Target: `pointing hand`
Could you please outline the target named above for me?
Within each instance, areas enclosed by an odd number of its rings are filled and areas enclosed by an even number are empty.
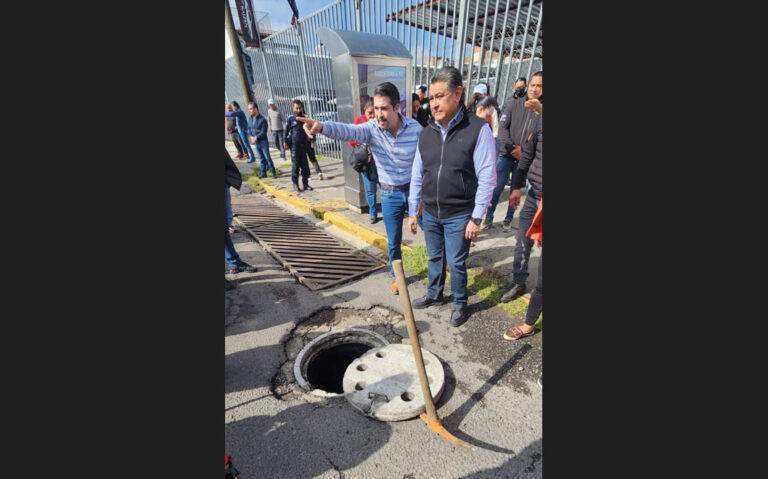
[[[314,138],[316,134],[322,132],[322,123],[313,119],[305,117],[297,117],[296,120],[304,124],[304,129],[307,134],[310,138]]]

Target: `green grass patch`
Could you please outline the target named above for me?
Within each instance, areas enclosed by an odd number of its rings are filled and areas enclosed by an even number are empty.
[[[262,185],[259,181],[258,176],[257,174],[249,174],[245,180],[251,187],[254,191],[259,192],[259,193],[265,191]]]
[[[508,288],[508,282],[500,275],[493,271],[488,271],[477,268],[468,268],[467,277],[468,275],[468,289],[473,293],[498,305],[501,297]]]
[[[411,251],[402,251],[402,255],[403,267],[406,272],[418,274],[419,278],[423,280],[427,280],[427,260],[426,247],[423,245],[419,245]]]
[[[261,171],[260,166],[254,166],[253,175],[257,176],[261,174]],[[283,173],[281,169],[277,167],[275,167],[275,169],[278,175],[280,175]]]
[[[481,299],[489,301],[506,311],[510,318],[519,318],[527,313],[528,303],[520,297],[510,302],[500,303],[501,296],[511,287],[511,282],[492,270],[484,270],[480,268],[468,268],[467,276],[468,290],[473,294],[477,294]],[[426,247],[421,245],[416,247],[411,251],[402,251],[402,258],[404,270],[408,273],[416,273],[422,281],[426,281],[428,276]],[[536,329],[542,330],[542,313],[535,324]],[[449,285],[450,273],[445,280]]]

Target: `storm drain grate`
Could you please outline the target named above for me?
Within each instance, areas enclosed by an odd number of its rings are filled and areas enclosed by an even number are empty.
[[[257,194],[239,196],[231,198],[233,213],[251,236],[257,241],[303,284],[313,291],[330,287],[362,276],[386,266],[384,262],[363,252],[341,245],[339,241],[313,225],[305,219],[298,217]]]

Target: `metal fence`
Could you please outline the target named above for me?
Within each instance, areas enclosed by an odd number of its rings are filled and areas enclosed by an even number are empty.
[[[516,78],[523,76],[529,79],[531,74],[542,69],[543,51],[542,0],[340,0],[299,20],[295,27],[291,26],[263,39],[261,48],[240,47],[250,58],[253,76],[252,91],[261,111],[266,113],[266,100],[273,97],[277,107],[286,117],[292,113],[292,99],[302,99],[309,116],[321,119],[333,119],[336,111],[331,59],[315,32],[319,27],[375,33],[393,36],[402,42],[412,55],[415,84],[412,91],[420,84],[428,85],[430,78],[439,67],[452,65],[462,72],[466,89],[470,92],[480,82],[487,83],[490,93],[502,104],[511,96]],[[245,103],[238,79],[234,58],[225,59],[225,101],[237,100],[244,108]],[[340,143],[322,136],[316,148],[318,153],[340,157]]]

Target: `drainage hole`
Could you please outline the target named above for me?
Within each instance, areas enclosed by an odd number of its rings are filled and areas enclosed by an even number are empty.
[[[355,385],[355,389],[359,391],[364,389],[366,387],[366,383],[364,382],[357,382]]]
[[[353,361],[361,356],[367,351],[372,348],[368,345],[357,343],[345,343],[320,351],[307,365],[307,371],[306,378],[312,387],[331,393],[343,393],[343,379],[346,369]]]
[[[362,363],[355,368],[359,371],[364,371],[368,369],[367,365]]]
[[[374,355],[378,358],[383,358],[385,356],[382,352],[378,352]]]
[[[407,402],[412,400],[414,399],[414,395],[410,392],[406,391],[400,396],[402,400]]]

